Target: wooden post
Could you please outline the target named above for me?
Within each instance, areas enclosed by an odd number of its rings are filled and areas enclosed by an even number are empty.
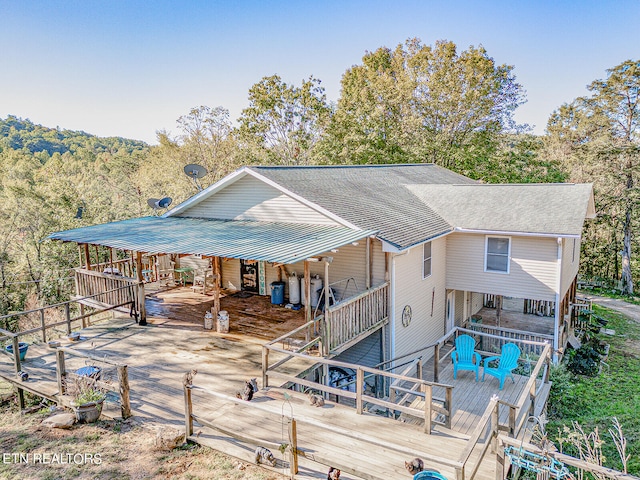
[[[65,303],[65,314],[67,335],[71,334],[71,324],[70,305],[69,303]],[[83,317],[81,321],[82,321],[82,327],[86,329],[86,318]],[[81,315],[84,315],[84,305],[80,304],[81,306]]]
[[[56,372],[58,388],[59,396],[66,394],[66,371],[65,362],[64,351],[58,349],[56,352]]]
[[[214,268],[214,302],[211,313],[212,313],[214,321],[216,320],[221,307],[220,304],[220,280],[221,276],[220,267],[219,257],[214,257],[212,261]]]
[[[510,406],[509,409],[509,436],[514,437],[515,437],[516,417],[516,409],[514,406]]]
[[[119,392],[121,404],[121,415],[123,419],[129,418],[131,416],[130,395],[130,390],[128,378],[128,370],[127,365],[117,365],[117,371],[119,386]]]
[[[84,317],[85,313],[85,305],[81,303],[79,304],[80,310],[80,315],[82,318],[82,320],[81,320],[83,328],[86,328],[87,319]],[[68,321],[69,328],[69,332],[67,333],[70,333],[70,315],[69,317],[69,323]]]
[[[267,346],[263,345],[262,348],[262,377],[263,389],[269,387],[268,378],[268,371],[269,351]]]
[[[298,472],[298,460],[297,437],[297,428],[295,419],[291,418],[289,422],[289,426],[290,456],[290,473],[292,480]]]
[[[137,288],[137,298],[139,315],[140,315],[139,325],[143,326],[147,325],[146,318],[145,291],[143,278],[142,271],[142,252],[137,251],[135,260],[136,264],[136,278],[138,283]]]
[[[80,269],[84,265],[83,260],[83,251],[82,244],[79,243],[78,246],[79,263]]]
[[[491,445],[491,449],[492,453],[497,453],[497,448],[499,429],[499,402],[496,402],[491,416],[491,434],[492,438]]]
[[[372,266],[371,243],[371,238],[367,236],[366,240],[365,261],[365,288],[370,290],[372,282]]]
[[[421,384],[421,389],[424,394],[425,398],[424,413],[425,417],[424,420],[424,432],[431,435],[432,425],[432,389],[431,385]]]
[[[439,372],[440,350],[440,345],[439,343],[434,346],[434,370],[433,374],[434,378],[433,380],[435,383],[439,382]]]
[[[356,414],[362,414],[363,410],[363,396],[364,372],[360,367],[356,371]]]
[[[416,374],[417,378],[422,379],[423,377],[423,368],[422,361],[420,358],[417,363],[416,368],[417,369]]]
[[[87,270],[91,270],[91,264],[90,257],[89,244],[84,243],[86,244],[83,244],[84,249],[85,263],[85,267]]]
[[[21,362],[19,356],[19,337],[15,334],[12,339],[14,362],[15,369],[16,375],[21,369]]]
[[[312,320],[311,297],[310,272],[310,268],[309,261],[305,259],[304,264],[304,288],[305,310],[305,314],[306,322],[310,322]]]
[[[450,386],[445,388],[445,407],[447,410],[447,414],[445,424],[445,428],[451,429],[452,411],[452,399],[453,387]]]
[[[496,312],[496,326],[500,327],[502,308],[502,302],[503,298],[502,295],[497,295],[495,296],[495,300],[496,306],[495,304]]]
[[[44,343],[48,342],[47,341],[46,333],[45,318],[44,309],[40,309],[40,319],[42,331],[42,338]]]
[[[192,402],[192,398],[190,385],[184,385],[184,392],[185,414],[185,441],[188,441],[189,437],[193,435],[193,426],[192,409],[193,411]]]
[[[496,450],[496,475],[495,480],[505,480],[505,458],[504,449],[499,444]]]

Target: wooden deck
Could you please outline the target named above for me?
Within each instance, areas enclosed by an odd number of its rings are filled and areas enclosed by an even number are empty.
[[[303,323],[302,313],[270,306],[266,297],[241,298],[229,296],[222,299],[222,307],[229,311],[231,330],[229,335],[203,329],[203,317],[212,299],[186,288],[155,293],[147,302],[149,326],[138,326],[128,317],[108,320],[81,331],[81,341],[69,345],[74,349],[129,366],[131,405],[134,415],[145,422],[184,428],[183,374],[192,369],[198,370],[194,386],[232,396],[243,387],[244,380],[254,377],[260,378],[262,346],[265,338],[273,339]],[[373,414],[357,415],[352,407],[328,402],[324,408],[311,407],[303,394],[287,391],[291,398],[285,399],[285,390],[272,388],[257,393],[255,402],[268,407],[269,412],[251,409],[244,405],[214,397],[201,390],[194,392],[194,413],[229,430],[278,443],[286,432],[281,416],[285,412],[299,419],[298,444],[311,457],[343,468],[343,479],[362,478],[381,480],[408,476],[403,462],[422,453],[441,456],[455,462],[464,449],[468,438],[494,394],[512,404],[521,393],[525,377],[516,377],[516,384],[507,379],[503,392],[499,390],[497,380],[492,377],[476,383],[472,372],[462,371],[454,381],[450,362],[442,362],[439,382],[454,385],[452,429],[436,428],[432,435],[425,434],[421,427]],[[42,344],[30,346],[23,368],[31,377],[24,385],[53,397],[57,391],[55,376],[55,351]],[[197,441],[252,462],[254,446],[244,445],[202,426],[196,426]],[[326,478],[326,468],[302,458],[300,478]],[[491,454],[481,466],[476,478],[483,480],[495,480],[495,463]],[[298,374],[313,363],[312,358],[307,361],[295,359],[285,363],[289,374]],[[0,354],[0,375],[13,377],[12,357]],[[455,478],[454,467],[431,464],[451,480]],[[67,370],[84,366],[85,359],[69,356]],[[106,402],[105,413],[116,416],[119,412],[118,404]],[[359,477],[347,475],[350,467],[368,473]],[[339,434],[340,429],[354,433],[355,438]],[[427,364],[424,369],[427,380],[433,369]],[[396,449],[384,446],[394,444]]]
[[[521,311],[506,310],[502,310],[501,315],[500,326],[506,328],[548,335],[554,335],[554,317],[548,317],[538,316],[534,314],[526,314]],[[482,318],[482,323],[487,325],[496,326],[496,309],[484,307],[478,313]]]

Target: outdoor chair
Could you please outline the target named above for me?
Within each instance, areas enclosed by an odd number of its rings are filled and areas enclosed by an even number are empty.
[[[478,382],[479,371],[479,367],[481,363],[481,358],[479,354],[474,351],[475,347],[475,341],[473,337],[464,334],[457,337],[455,341],[455,348],[451,353],[454,371],[454,379],[457,379],[457,370],[470,370],[475,372],[476,380]]]
[[[167,255],[161,255],[157,257],[157,267],[158,279],[160,283],[166,282],[170,285],[174,285],[175,279],[174,274],[175,262],[171,261],[170,257]]]
[[[512,372],[518,365],[518,360],[521,354],[520,348],[516,345],[512,343],[507,343],[502,347],[500,356],[492,356],[484,359],[483,380],[484,381],[486,373],[497,378],[500,380],[500,390],[503,390],[504,381],[507,376],[511,377],[512,380],[515,384],[515,380]],[[489,363],[498,359],[498,363],[497,367],[489,367]]]

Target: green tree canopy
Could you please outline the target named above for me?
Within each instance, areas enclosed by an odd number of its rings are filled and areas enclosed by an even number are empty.
[[[418,39],[411,39],[393,49],[383,47],[364,55],[362,65],[353,66],[343,76],[341,94],[325,146],[325,157],[342,163],[434,162],[463,173],[473,172],[477,159],[484,160],[497,149],[496,139],[499,134],[514,130],[513,112],[525,100],[522,88],[515,80],[512,66],[496,64],[483,47],[471,47],[459,53],[454,42],[440,41],[433,46],[425,45]]]
[[[638,102],[640,86],[640,61],[629,60],[608,70],[606,78],[592,82],[588,87],[592,95],[578,98],[572,102],[564,105],[551,115],[548,124],[550,151],[565,164],[573,181],[586,181],[594,183],[597,194],[596,198],[599,215],[598,223],[588,230],[588,250],[600,275],[618,277],[618,255],[621,259],[620,274],[623,293],[633,294],[633,253],[638,247],[633,235],[638,221],[638,206],[640,198],[637,185],[640,172],[640,106]]]

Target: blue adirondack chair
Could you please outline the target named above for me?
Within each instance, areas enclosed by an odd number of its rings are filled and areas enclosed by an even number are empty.
[[[500,356],[492,356],[484,359],[483,378],[483,382],[486,374],[496,377],[500,380],[500,390],[503,389],[504,382],[506,377],[510,377],[515,384],[515,381],[512,372],[518,365],[518,360],[521,354],[520,348],[516,345],[512,343],[507,343],[502,347]],[[494,360],[498,360],[498,367],[489,367],[489,363]]]
[[[470,370],[475,372],[476,380],[478,382],[479,368],[481,364],[481,358],[478,353],[474,352],[475,346],[475,340],[469,335],[464,334],[457,337],[455,341],[455,348],[451,353],[454,371],[454,379],[457,379],[457,370]]]

